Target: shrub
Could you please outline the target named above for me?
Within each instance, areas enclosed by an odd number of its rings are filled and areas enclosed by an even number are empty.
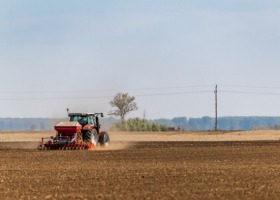
[[[115,130],[124,131],[143,131],[141,132],[150,131],[157,132],[162,131],[166,131],[167,129],[167,127],[144,119],[134,118],[136,119],[130,119],[116,123],[114,127]]]

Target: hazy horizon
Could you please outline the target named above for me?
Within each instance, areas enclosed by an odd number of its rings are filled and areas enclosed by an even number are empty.
[[[215,116],[214,88],[218,83],[218,116],[280,116],[280,66],[280,28],[277,24],[280,18],[280,2],[275,0],[261,1],[242,0],[188,1],[177,0],[131,1],[126,0],[119,2],[106,0],[102,1],[88,0],[79,1],[69,0],[47,0],[37,1],[1,0],[0,5],[0,67],[1,71],[0,92],[0,117],[26,117],[59,118],[66,117],[66,107],[75,112],[100,112],[107,113],[111,110],[109,102],[117,92],[127,92],[135,97],[139,110],[130,114],[128,117],[143,117],[144,113],[147,119],[170,118],[182,116],[190,117]]]

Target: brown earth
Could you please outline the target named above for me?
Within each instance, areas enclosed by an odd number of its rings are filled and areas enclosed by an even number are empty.
[[[0,180],[1,188],[0,192],[3,199],[94,199],[98,198],[109,199],[215,199],[278,199],[280,192],[280,142],[261,142],[143,142],[132,145],[128,148],[122,150],[94,151],[42,151],[23,149],[9,149],[1,148],[0,153]]]
[[[101,151],[39,151],[34,149],[36,142],[0,142],[0,193],[1,199],[123,199],[278,199],[280,194],[280,141],[236,141],[232,142],[222,141],[209,142],[187,141],[154,141],[130,142],[112,141],[112,148]]]

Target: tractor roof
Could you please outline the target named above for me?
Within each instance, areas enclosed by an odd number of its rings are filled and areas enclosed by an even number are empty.
[[[74,116],[96,116],[100,114],[101,114],[102,117],[103,115],[103,113],[68,113],[68,115],[69,117]]]

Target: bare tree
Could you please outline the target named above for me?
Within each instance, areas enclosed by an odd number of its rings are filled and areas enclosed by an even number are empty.
[[[129,112],[134,111],[138,109],[137,104],[134,102],[135,98],[135,97],[127,95],[129,94],[127,93],[117,93],[114,97],[114,99],[110,101],[110,105],[113,107],[116,107],[116,109],[108,113],[109,115],[113,115],[121,118],[121,119],[123,122],[125,117]]]

